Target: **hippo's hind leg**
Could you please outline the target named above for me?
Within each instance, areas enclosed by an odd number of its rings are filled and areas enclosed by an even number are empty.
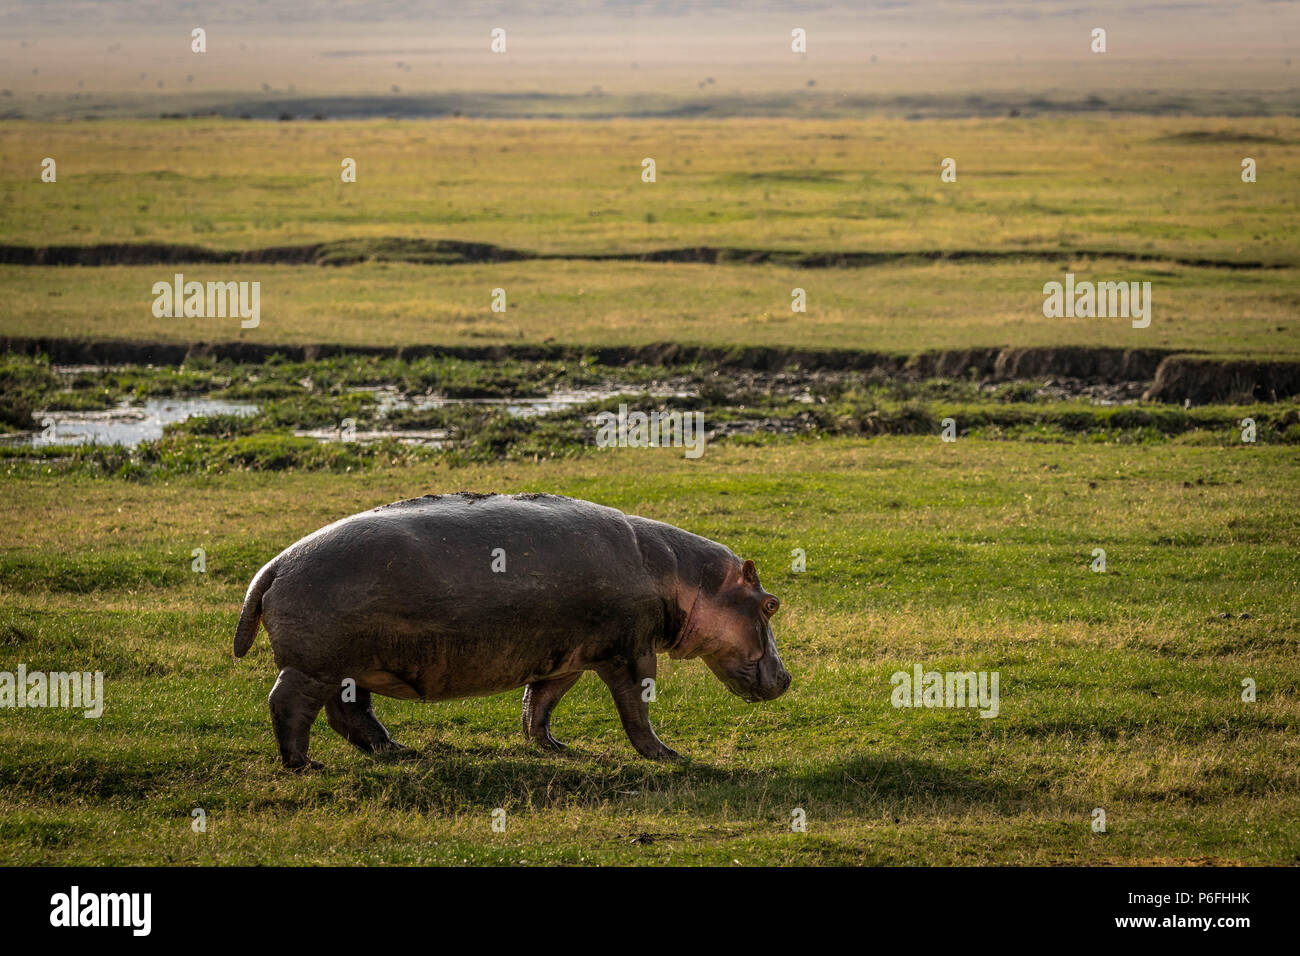
[[[387,730],[374,714],[371,691],[358,687],[349,686],[343,689],[336,688],[324,705],[330,726],[354,746],[367,753],[396,753],[410,750],[392,739]]]
[[[580,671],[574,674],[534,681],[526,685],[523,698],[522,723],[524,734],[544,748],[554,750],[566,749],[564,744],[557,740],[550,732],[550,719],[553,709],[560,699],[578,680],[583,675]]]
[[[311,724],[334,691],[331,685],[314,679],[293,668],[283,668],[269,696],[273,726],[283,763],[290,770],[320,769],[323,765],[310,759],[307,754]]]

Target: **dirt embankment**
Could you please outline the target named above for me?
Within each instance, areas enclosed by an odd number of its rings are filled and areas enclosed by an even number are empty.
[[[678,366],[696,365],[771,374],[793,369],[808,371],[854,371],[911,379],[943,378],[976,379],[993,382],[1057,380],[1080,386],[1141,385],[1146,399],[1168,403],[1232,403],[1280,401],[1300,395],[1300,362],[1223,359],[1152,349],[1134,350],[1084,347],[990,348],[925,352],[911,356],[858,350],[822,350],[758,346],[708,347],[661,343],[639,346],[593,347],[535,344],[480,346],[420,345],[390,347],[331,344],[283,345],[243,342],[181,343],[45,338],[0,337],[0,350],[28,355],[43,354],[56,364],[133,364],[178,365],[196,357],[258,364],[277,354],[291,361],[308,361],[347,354],[392,358],[450,357],[473,361],[577,361],[587,356],[604,366],[645,365]]]
[[[161,243],[114,243],[36,246],[0,245],[0,264],[52,266],[176,265],[198,263],[233,263],[303,265],[347,265],[370,260],[406,262],[429,265],[513,261],[538,257],[487,244],[442,240],[381,239],[377,240],[351,240],[235,251],[214,250],[192,245]]]
[[[1190,401],[1194,404],[1235,401],[1276,401],[1300,395],[1300,362],[1217,359],[1192,355],[1173,355],[1161,362],[1145,397],[1155,401],[1170,402]]]
[[[907,261],[989,262],[1026,259],[1054,262],[1087,259],[1164,262],[1193,267],[1235,269],[1287,268],[1287,263],[1185,257],[1107,249],[931,250],[880,252],[808,252],[704,246],[637,252],[574,254],[542,254],[483,243],[391,237],[375,239],[348,239],[328,242],[235,251],[165,243],[107,243],[87,245],[0,245],[0,264],[47,266],[68,265],[91,266],[203,263],[235,263],[305,265],[348,265],[368,261],[385,261],[432,265],[447,265],[535,260],[655,262],[709,264],[771,264],[797,268],[863,268]]]

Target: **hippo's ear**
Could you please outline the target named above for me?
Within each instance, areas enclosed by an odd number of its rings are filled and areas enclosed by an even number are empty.
[[[743,565],[742,574],[743,580],[749,585],[756,588],[760,586],[756,568],[752,560],[746,560]]]

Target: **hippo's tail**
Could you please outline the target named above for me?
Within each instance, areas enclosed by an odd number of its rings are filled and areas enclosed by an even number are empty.
[[[271,585],[275,577],[274,560],[262,567],[251,582],[245,597],[233,642],[233,651],[236,658],[244,656],[254,642],[262,616],[262,597]]]

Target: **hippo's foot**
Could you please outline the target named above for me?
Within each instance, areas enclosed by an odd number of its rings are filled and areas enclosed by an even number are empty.
[[[563,752],[569,749],[567,745],[554,737],[551,733],[548,727],[542,729],[542,734],[530,737],[539,748],[553,752]]]
[[[391,757],[401,755],[413,756],[414,752],[395,741],[374,715],[371,692],[364,688],[348,684],[334,690],[325,703],[326,714],[331,727],[357,748],[373,755]]]
[[[284,763],[285,768],[294,773],[305,773],[311,771],[325,770],[325,765],[318,761],[308,758],[304,762],[297,764]]]
[[[557,702],[580,678],[581,672],[532,682],[525,686],[522,711],[522,727],[525,735],[543,749],[555,752],[566,751],[567,746],[555,738],[550,731],[550,717]]]
[[[415,749],[402,744],[390,738],[388,742],[375,748],[372,752],[373,756],[391,760],[405,760],[418,758],[421,754]]]
[[[648,697],[644,694],[645,682],[653,679],[655,662],[653,651],[630,665],[612,665],[596,671],[609,688],[614,699],[623,727],[632,745],[641,756],[651,759],[674,760],[680,756],[657,737],[650,722]]]
[[[649,759],[664,760],[675,760],[680,759],[680,754],[656,739],[653,745],[644,747],[640,746],[636,748],[641,755]]]

